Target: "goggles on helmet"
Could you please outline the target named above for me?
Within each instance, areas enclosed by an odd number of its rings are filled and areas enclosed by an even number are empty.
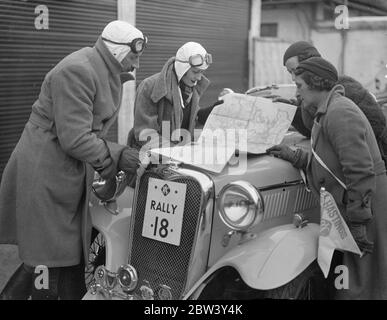
[[[148,40],[146,36],[143,37],[145,38],[137,38],[127,43],[116,42],[102,37],[102,40],[112,43],[120,45],[125,45],[129,46],[132,52],[136,54],[142,52],[146,46]]]
[[[212,55],[207,53],[206,52],[205,56],[201,55],[202,54],[197,54],[190,56],[188,61],[181,60],[177,59],[175,60],[184,63],[188,63],[192,66],[190,67],[198,67],[202,66],[205,61],[207,65],[210,65],[212,62]]]

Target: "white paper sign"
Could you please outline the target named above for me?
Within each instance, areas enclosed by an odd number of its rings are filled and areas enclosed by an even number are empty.
[[[186,184],[162,180],[154,178],[149,178],[147,197],[142,234],[145,237],[179,246],[180,245],[181,233],[183,218],[186,193]]]

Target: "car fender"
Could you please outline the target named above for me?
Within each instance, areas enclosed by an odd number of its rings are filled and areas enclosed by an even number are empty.
[[[268,290],[279,287],[289,282],[306,269],[308,265],[316,259],[318,247],[319,225],[314,223],[310,223],[302,228],[297,228],[292,224],[283,225],[264,231],[251,240],[247,240],[232,249],[219,259],[199,280],[186,294],[184,298],[189,298],[195,291],[204,282],[218,269],[228,266],[236,269],[246,284],[253,288],[263,290]]]
[[[99,231],[104,237],[106,245],[106,259],[105,266],[109,271],[116,272],[120,266],[127,263],[129,250],[128,237],[132,208],[122,208],[118,207],[118,214],[116,215],[109,212],[103,205],[99,204],[100,205],[93,205],[90,209],[91,218],[93,227]]]

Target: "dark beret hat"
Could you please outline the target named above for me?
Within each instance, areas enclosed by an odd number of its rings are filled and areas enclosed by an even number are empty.
[[[308,71],[324,79],[327,79],[332,81],[337,82],[338,78],[338,73],[335,67],[328,61],[320,57],[312,57],[310,58],[305,60],[299,63],[298,68],[297,66],[296,70],[303,69]]]
[[[298,41],[289,46],[285,52],[283,58],[283,65],[285,66],[286,61],[290,58],[296,56],[309,54],[312,58],[314,56],[320,57],[321,56],[317,49],[312,45],[309,43],[305,41]]]

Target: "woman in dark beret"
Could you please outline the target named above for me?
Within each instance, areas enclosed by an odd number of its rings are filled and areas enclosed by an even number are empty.
[[[311,142],[314,153],[310,154],[300,149],[294,150],[284,145],[277,145],[267,150],[271,154],[291,162],[295,167],[305,169],[311,190],[318,196],[321,186],[332,194],[337,204],[339,209],[360,249],[364,253],[363,257],[344,250],[342,264],[348,268],[349,288],[344,290],[336,290],[335,299],[387,299],[387,227],[387,178],[384,164],[370,123],[354,102],[344,96],[344,86],[336,84],[338,79],[337,72],[334,66],[327,61],[319,57],[313,57],[300,63],[295,71],[295,80],[303,108],[313,115],[313,124],[311,132]]]
[[[344,88],[344,95],[351,100],[360,108],[367,118],[370,123],[378,143],[381,154],[387,169],[387,132],[386,119],[379,105],[373,96],[356,80],[348,76],[339,76],[336,84],[341,84]],[[292,76],[293,82],[295,78],[294,72],[301,62],[313,57],[322,57],[317,49],[310,43],[303,41],[298,41],[289,46],[285,52],[283,58],[283,64]],[[300,109],[300,100],[288,101],[283,101],[283,99],[276,99],[276,100],[294,104],[299,107],[296,112],[292,124],[300,133],[309,138],[311,128],[313,124],[313,115],[310,115],[308,111]]]

